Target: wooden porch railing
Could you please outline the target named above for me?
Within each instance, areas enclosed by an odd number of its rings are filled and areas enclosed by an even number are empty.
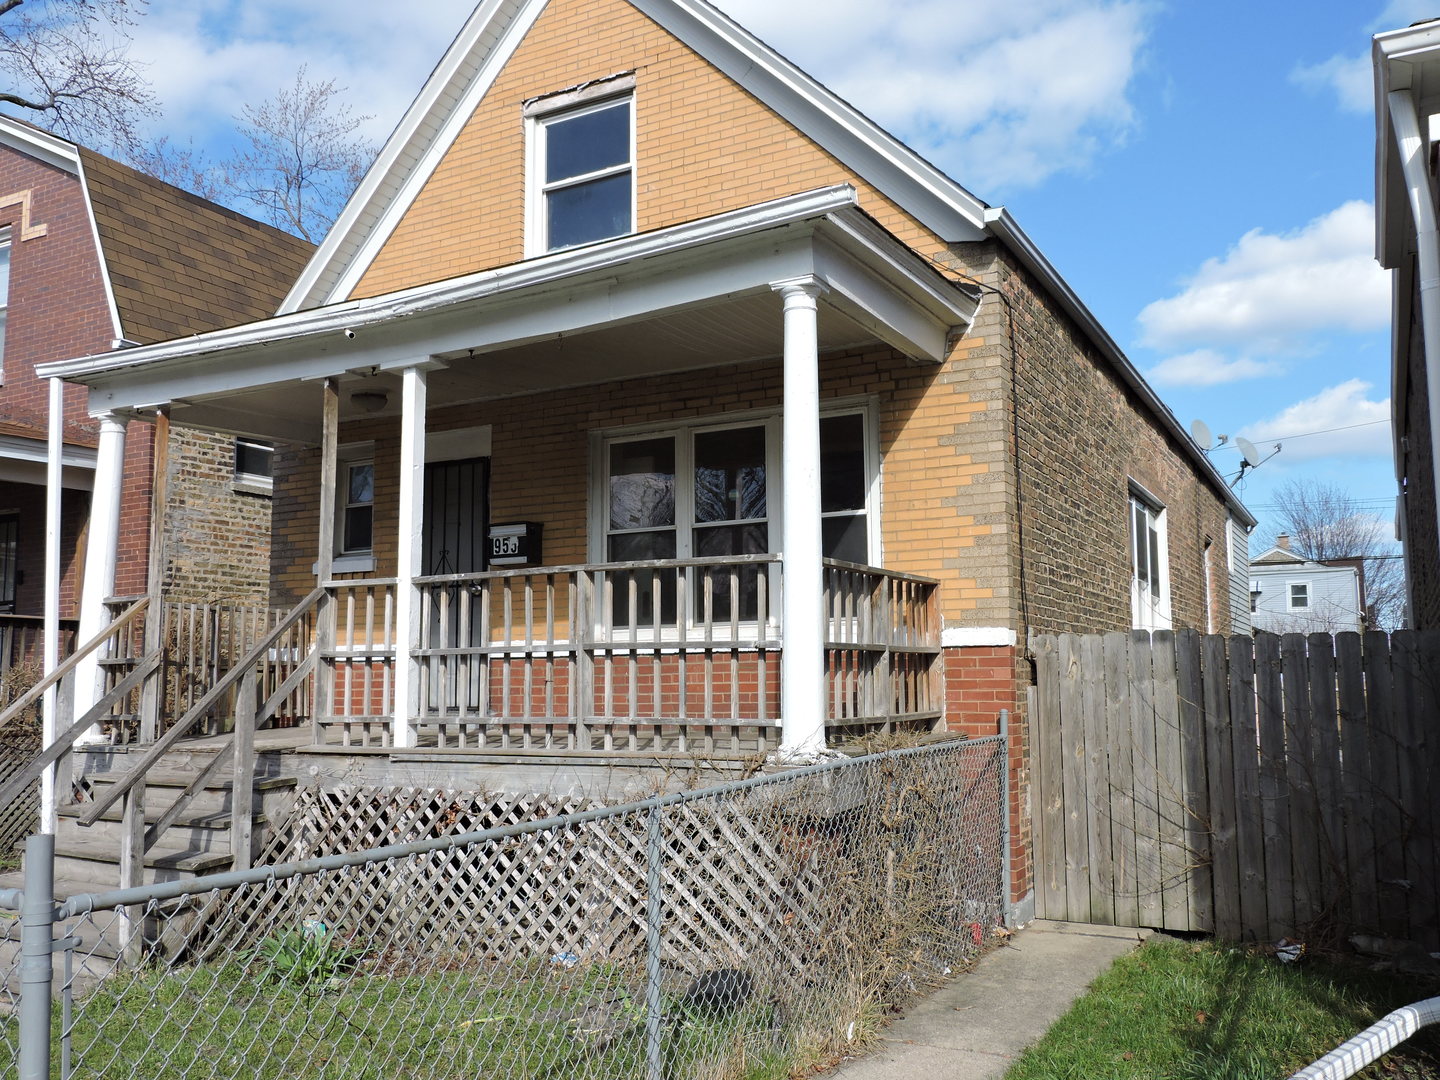
[[[34,667],[37,671],[43,654],[43,617],[12,614],[0,614],[0,676],[14,668]],[[78,621],[74,619],[61,619],[58,656],[63,659],[69,656],[74,647]]]
[[[780,561],[768,556],[566,566],[420,578],[420,638],[412,654],[417,665],[418,725],[422,745],[446,748],[725,751],[766,751],[778,745],[782,635],[779,619]],[[940,716],[937,664],[940,648],[934,581],[835,561],[826,566],[827,721],[832,727],[871,728],[933,720]],[[390,745],[395,641],[393,579],[330,583],[335,613],[334,643],[322,657],[332,673],[331,710],[316,723],[336,730],[345,745]]]

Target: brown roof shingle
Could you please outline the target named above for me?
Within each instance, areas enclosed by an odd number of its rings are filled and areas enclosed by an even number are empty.
[[[146,344],[271,317],[314,251],[309,243],[213,203],[82,147],[80,151],[89,195],[124,335],[130,341]]]

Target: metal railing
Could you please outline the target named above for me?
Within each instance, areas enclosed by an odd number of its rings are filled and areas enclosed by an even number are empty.
[[[13,1059],[22,1080],[91,1076],[242,1077],[452,1077],[684,1080],[792,1073],[861,1044],[896,1006],[972,964],[1002,919],[1006,747],[1001,736],[847,759],[710,788],[457,835],[406,837],[387,847],[53,902],[45,837],[31,840],[24,892],[0,892],[0,907],[23,912],[19,946],[1,954],[0,1022],[0,1066]]]

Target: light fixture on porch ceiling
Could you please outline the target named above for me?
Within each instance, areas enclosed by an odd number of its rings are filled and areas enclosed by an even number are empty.
[[[388,405],[388,394],[383,391],[355,391],[350,394],[349,399],[352,405],[360,411],[371,414],[380,412]]]

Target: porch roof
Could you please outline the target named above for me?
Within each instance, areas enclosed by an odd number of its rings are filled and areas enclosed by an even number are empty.
[[[168,403],[178,423],[309,444],[320,440],[320,380],[339,375],[349,389],[386,392],[390,412],[398,405],[398,370],[426,359],[436,361],[431,400],[459,403],[775,356],[781,352],[781,303],[771,284],[811,276],[828,288],[821,302],[820,349],[883,342],[918,362],[941,362],[954,335],[968,329],[979,304],[978,294],[949,280],[857,208],[854,188],[841,184],[678,226],[622,238],[390,294],[299,312],[183,339],[45,365],[38,373],[89,385],[91,412],[143,412]]]

